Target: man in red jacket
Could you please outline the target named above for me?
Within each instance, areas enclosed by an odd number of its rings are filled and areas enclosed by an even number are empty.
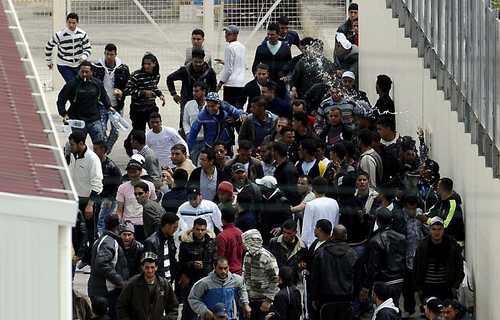
[[[230,272],[241,275],[242,267],[242,261],[244,249],[241,236],[242,235],[242,231],[234,225],[235,217],[234,207],[226,207],[221,210],[222,215],[223,231],[216,236],[217,255],[220,257],[227,257]]]

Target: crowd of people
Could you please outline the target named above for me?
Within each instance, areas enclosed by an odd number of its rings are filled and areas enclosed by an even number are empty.
[[[187,48],[185,64],[165,77],[169,93],[180,108],[179,128],[164,126],[158,104],[166,105],[165,95],[158,87],[161,77],[159,61],[150,51],[143,56],[140,69],[132,72],[117,56],[118,48],[109,42],[101,59],[90,63],[91,47],[87,33],[78,27],[78,16],[72,13],[67,16],[67,27],[53,36],[46,46],[47,61],[52,69],[52,48],[57,47],[57,67],[66,82],[56,102],[62,119],[84,121],[84,128],[75,128],[69,137],[67,160],[79,199],[79,213],[73,232],[74,263],[77,270],[90,265],[88,288],[94,319],[259,319],[358,319],[369,314],[375,320],[414,318],[420,313],[427,319],[462,320],[466,312],[455,295],[464,277],[463,255],[465,230],[461,199],[450,178],[440,176],[439,164],[429,158],[422,131],[415,138],[398,134],[394,102],[390,95],[392,81],[388,75],[379,75],[376,80],[378,99],[373,105],[358,85],[358,5],[351,3],[347,21],[337,30],[333,60],[324,55],[322,40],[300,36],[289,28],[286,16],[268,25],[266,37],[255,50],[251,81],[245,78],[246,47],[238,41],[239,29],[234,24],[224,28],[227,43],[223,60],[215,59],[205,50],[203,30],[192,31],[192,48]],[[108,123],[110,117],[124,114],[126,96],[130,96],[131,127],[122,149],[130,157],[124,173],[109,156],[121,131]],[[75,307],[75,319],[89,319],[90,311]],[[224,65],[220,75],[211,66],[216,62]],[[292,45],[300,49],[300,55],[292,56]],[[92,141],[92,149],[86,143],[87,133]]]

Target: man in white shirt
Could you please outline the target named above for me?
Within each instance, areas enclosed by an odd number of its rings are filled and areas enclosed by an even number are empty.
[[[327,180],[322,177],[316,177],[312,182],[312,186],[316,199],[306,203],[304,214],[301,236],[301,238],[308,247],[313,243],[315,239],[314,230],[317,222],[321,219],[325,219],[331,222],[332,226],[338,225],[339,215],[339,207],[337,201],[331,198],[325,197],[325,195],[328,185]]]
[[[217,87],[218,92],[224,85],[224,93],[223,100],[236,107],[242,109],[245,102],[243,95],[243,91],[245,84],[245,47],[242,43],[238,41],[239,28],[234,25],[230,25],[224,28],[225,34],[225,38],[228,43],[225,48],[224,59],[224,66],[219,83]]]
[[[360,156],[360,160],[358,166],[358,170],[361,170],[369,175],[370,184],[373,188],[377,187],[377,182],[382,181],[383,175],[383,164],[382,160],[380,156],[372,147],[373,137],[373,133],[367,129],[361,129],[358,135],[359,147],[361,155]]]
[[[161,168],[170,168],[174,167],[171,158],[171,148],[175,145],[180,143],[187,147],[187,143],[182,138],[176,130],[170,127],[166,127],[162,126],[162,120],[159,113],[152,113],[150,117],[149,123],[151,130],[147,131],[146,136],[146,143],[154,152],[159,162]]]
[[[206,105],[206,101],[205,98],[207,90],[207,86],[202,82],[198,82],[193,85],[193,94],[194,100],[188,101],[184,107],[183,122],[183,129],[186,137],[189,136],[189,133],[193,124],[197,119],[198,115],[203,109]],[[196,142],[189,151],[191,160],[196,164],[198,159],[199,154],[205,145],[204,140],[204,133],[201,129],[196,138]]]
[[[199,188],[190,188],[188,191],[188,200],[179,207],[177,214],[180,219],[179,224],[179,234],[191,228],[195,219],[202,218],[207,221],[207,230],[215,232],[215,228],[222,232],[222,223],[221,212],[218,206],[212,201],[203,199]]]

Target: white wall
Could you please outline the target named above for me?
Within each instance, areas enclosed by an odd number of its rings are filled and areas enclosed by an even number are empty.
[[[398,130],[401,134],[415,136],[416,127],[422,127],[428,131],[430,137],[431,157],[440,164],[442,176],[447,176],[453,179],[457,190],[463,198],[466,218],[466,255],[472,266],[477,288],[477,319],[497,319],[500,311],[497,295],[500,289],[500,278],[496,273],[500,268],[500,242],[497,233],[500,228],[500,180],[493,179],[491,169],[487,169],[483,158],[478,156],[477,146],[470,143],[471,139],[470,134],[465,134],[463,124],[458,122],[456,112],[451,111],[449,101],[445,101],[442,92],[436,90],[436,80],[431,80],[429,70],[423,68],[423,60],[417,56],[417,48],[411,48],[409,39],[404,38],[404,31],[398,27],[397,19],[392,19],[392,11],[386,8],[386,0],[359,0],[360,12],[360,87],[368,92],[371,101],[375,101],[375,81],[378,74],[387,74],[393,79],[394,87],[393,96],[398,114],[397,119]]]

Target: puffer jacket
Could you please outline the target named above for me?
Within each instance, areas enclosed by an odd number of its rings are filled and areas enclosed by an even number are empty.
[[[116,234],[110,231],[105,231],[103,235],[93,244],[91,256],[91,272],[88,284],[88,296],[106,297],[109,291],[123,287],[128,277],[127,259],[123,250],[123,243],[120,237]]]
[[[279,270],[277,262],[272,253],[263,248],[263,242],[262,237],[259,231],[255,229],[251,229],[242,234],[243,243],[247,251],[244,257],[243,264],[243,270],[242,274],[248,289],[249,298],[257,300],[266,299],[273,301],[275,295],[278,291],[278,276]]]
[[[197,118],[193,124],[189,133],[188,140],[188,145],[189,149],[192,149],[196,142],[199,131],[203,128],[205,146],[211,147],[217,140],[226,144],[232,144],[231,134],[232,126],[228,122],[229,118],[239,119],[244,113],[242,110],[238,109],[226,102],[222,102],[218,114],[212,115],[208,112],[206,107],[199,113]]]
[[[142,273],[131,278],[129,282],[120,295],[117,306],[118,315],[120,320],[177,320],[178,303],[172,287],[168,281],[161,277],[157,277],[153,288],[150,289],[144,278],[144,274]]]
[[[406,254],[407,242],[405,236],[393,230],[389,227],[379,228],[368,242],[366,254],[365,276],[364,287],[370,289],[375,281],[381,281],[385,282],[392,281],[402,281],[406,268]]]
[[[179,248],[179,273],[186,274],[190,279],[191,284],[208,275],[208,274],[213,268],[213,264],[216,258],[216,251],[215,234],[209,230],[202,241],[194,239],[192,230],[188,230],[181,234],[180,238],[181,242]],[[203,261],[203,269],[198,269],[194,268],[193,263],[195,261]]]
[[[327,243],[317,250],[313,259],[311,277],[311,297],[314,302],[320,300],[325,301],[329,300],[333,301],[337,301],[345,299],[349,302],[353,294],[354,266],[357,260],[356,252],[344,241],[333,241]]]
[[[144,241],[144,246],[145,252],[154,252],[158,257],[158,266],[157,275],[164,277],[165,273],[164,262],[167,258],[164,254],[164,246],[166,242],[168,248],[169,254],[168,258],[170,263],[169,266],[171,276],[171,280],[176,279],[177,275],[177,266],[178,264],[176,258],[175,259],[177,249],[173,237],[166,238],[163,233],[159,230],[153,234]]]

